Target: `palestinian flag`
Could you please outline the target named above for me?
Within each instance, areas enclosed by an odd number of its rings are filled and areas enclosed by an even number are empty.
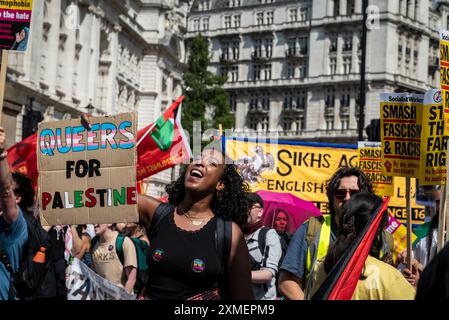
[[[185,96],[181,96],[166,110],[162,116],[158,118],[155,122],[143,129],[138,131],[137,138],[138,143],[137,150],[137,180],[140,180],[181,163],[191,158],[191,152],[188,140],[181,125],[180,119],[181,111],[179,107],[176,118],[175,114]]]
[[[9,148],[8,151],[7,160],[12,171],[17,171],[22,173],[26,175],[32,179],[33,185],[35,188],[37,185],[38,174],[37,165],[37,156],[36,152],[37,144],[37,132]]]
[[[387,210],[390,198],[387,197],[377,213],[371,217],[370,221],[366,225],[364,229],[356,238],[352,245],[341,258],[328,275],[326,279],[311,300],[351,300],[353,294],[369,253],[376,233],[382,218],[383,213]]]

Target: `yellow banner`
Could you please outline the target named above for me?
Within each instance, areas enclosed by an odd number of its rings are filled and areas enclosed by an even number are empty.
[[[0,9],[22,10],[32,10],[32,8],[33,0],[0,0]]]
[[[449,31],[441,30],[440,33],[440,60],[439,58],[440,64],[440,83],[442,94],[442,101],[444,113],[444,117],[445,127],[449,129]]]
[[[386,175],[408,177],[417,177],[419,173],[421,135],[422,125],[421,127],[423,95],[415,94],[403,94],[385,93],[380,95],[380,116],[383,171]]]
[[[236,140],[229,138],[226,142],[226,153],[235,161],[244,177],[250,184],[253,191],[262,190],[290,193],[301,198],[315,203],[322,213],[328,212],[328,200],[326,194],[326,183],[340,166],[357,166],[357,148],[347,145],[337,145],[314,143],[288,143],[272,144],[264,142]],[[391,198],[389,212],[401,222],[405,222],[406,217],[405,188],[405,178],[395,177],[394,182],[394,194]],[[425,216],[424,207],[415,204],[415,179],[411,179],[412,212],[413,224],[423,224]]]
[[[375,193],[380,196],[392,196],[394,193],[394,180],[392,176],[387,176],[383,174],[382,167],[381,146],[381,142],[369,142],[361,141],[358,145],[358,166],[370,179],[373,184],[374,190]]]
[[[422,137],[420,162],[419,181],[420,185],[438,185],[446,183],[446,158],[448,134],[445,131],[442,102],[441,95],[441,91],[434,89],[426,92],[424,99],[422,126]]]

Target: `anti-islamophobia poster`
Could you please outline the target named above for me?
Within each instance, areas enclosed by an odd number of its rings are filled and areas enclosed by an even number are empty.
[[[19,51],[25,51],[27,47],[30,31],[30,25],[31,21],[33,0],[0,0],[0,49]]]

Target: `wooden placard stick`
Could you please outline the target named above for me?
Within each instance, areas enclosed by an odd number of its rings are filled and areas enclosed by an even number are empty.
[[[411,201],[411,179],[410,177],[406,177],[406,199],[407,221],[407,262],[407,266],[411,271],[412,269],[412,240],[411,242],[412,236],[411,238],[412,232],[412,222]]]
[[[6,79],[8,64],[9,51],[3,49],[2,52],[2,57],[0,69],[0,123],[1,123],[3,108],[4,95],[6,84]]]

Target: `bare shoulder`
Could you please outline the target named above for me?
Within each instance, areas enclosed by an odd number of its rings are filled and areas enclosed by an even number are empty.
[[[150,196],[144,195],[139,194],[137,200],[138,210],[139,216],[139,220],[142,225],[147,228],[150,224],[158,206],[162,203],[161,201]]]

